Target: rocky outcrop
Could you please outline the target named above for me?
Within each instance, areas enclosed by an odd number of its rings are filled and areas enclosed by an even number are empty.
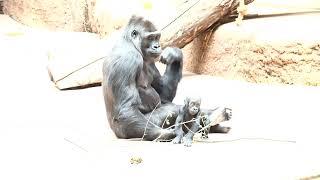
[[[208,74],[233,79],[240,79],[256,83],[277,83],[292,84],[315,85],[320,85],[320,28],[316,23],[320,18],[320,14],[307,14],[302,15],[278,17],[248,20],[244,21],[241,26],[237,26],[233,23],[225,24],[219,27],[211,36],[207,34],[208,41],[200,38],[189,45],[189,48],[195,45],[199,40],[207,43],[199,54],[200,58],[187,57],[186,69],[195,73]],[[198,51],[202,48],[199,48],[195,51]]]
[[[87,5],[85,0],[77,0],[73,1],[59,0],[50,1],[46,0],[41,1],[37,0],[5,0],[4,3],[4,12],[9,15],[14,19],[24,24],[29,26],[34,27],[52,30],[75,31],[85,31],[86,27],[85,20],[86,19],[85,10]]]
[[[185,59],[185,70],[201,74],[206,74],[233,79],[239,79],[256,83],[278,83],[291,84],[320,85],[320,28],[317,24],[320,18],[320,14],[314,14],[274,17],[261,19],[245,20],[240,26],[230,23],[222,25],[216,30],[209,29],[206,33],[201,34],[189,44],[183,48]],[[188,9],[180,4],[188,1],[182,0],[165,0],[158,4],[147,4],[148,0],[120,0],[116,1],[106,0],[58,0],[54,1],[20,0],[4,1],[4,11],[18,21],[28,25],[52,30],[75,31],[89,31],[97,33],[103,36],[108,35],[122,27],[132,13],[138,13],[151,8],[153,13],[158,15],[156,21],[157,27],[162,27],[176,17],[178,12]],[[278,2],[276,10],[280,12],[284,12],[279,6],[297,6],[291,2],[264,0],[256,0],[264,3],[257,13],[273,12],[266,8],[265,4]],[[317,0],[307,0],[314,3],[306,7],[307,1],[300,1],[298,7],[307,9],[320,4]],[[73,60],[61,58],[54,59],[64,59],[59,66],[54,66],[58,69],[65,67],[64,62]],[[91,54],[95,57],[96,51]],[[181,6],[180,10],[174,9]],[[96,68],[99,73],[101,68]],[[151,1],[157,3],[161,1]],[[83,75],[84,77],[92,75]],[[78,78],[78,75],[73,75]]]
[[[3,0],[0,0],[0,14],[3,14]]]

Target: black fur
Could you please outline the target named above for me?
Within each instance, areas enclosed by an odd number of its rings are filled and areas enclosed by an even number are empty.
[[[142,138],[145,140],[153,140],[155,139],[166,140],[175,138],[175,133],[173,129],[166,129],[162,128],[164,121],[168,118],[168,114],[173,115],[169,118],[171,125],[175,122],[181,106],[173,104],[172,101],[176,94],[177,87],[182,76],[183,60],[182,51],[177,48],[168,47],[161,52],[159,40],[161,35],[152,23],[142,17],[132,16],[124,30],[120,39],[115,44],[111,52],[103,63],[103,77],[102,84],[108,122],[111,128],[118,138]],[[160,58],[161,62],[167,65],[165,73],[162,77],[154,63]],[[208,114],[212,113],[212,110],[208,110]]]
[[[183,55],[180,49],[176,48],[166,48],[161,55],[160,62],[164,63],[164,64],[168,65],[165,72],[165,76],[160,76],[160,74],[156,73],[155,79],[152,83],[153,88],[154,87],[161,97],[162,104],[163,103],[165,103],[172,102],[176,94],[177,87],[182,77],[183,61]]]
[[[161,139],[172,139],[176,135],[172,129],[167,130],[160,127],[170,112],[175,120],[179,107],[171,102],[175,95],[175,91],[181,78],[182,66],[182,53],[180,49],[176,48],[166,48],[163,52],[168,58],[162,56],[163,61],[167,64],[165,75],[161,76],[154,63],[158,60],[161,52],[161,48],[159,42],[160,34],[151,22],[141,17],[133,16],[125,28],[121,39],[115,45],[112,51],[104,63],[103,68],[103,89],[108,121],[116,136],[120,138],[143,138],[146,140],[153,140],[157,138],[161,135]],[[166,104],[161,103],[166,101]],[[169,101],[167,97],[170,97]]]
[[[200,119],[199,119],[201,99],[199,98],[187,98],[186,97],[184,106],[180,109],[177,119],[176,118],[175,129],[176,136],[173,140],[173,143],[176,144],[181,143],[183,136],[184,138],[184,145],[189,147],[192,143],[194,134],[200,129]],[[185,124],[180,124],[183,123]]]

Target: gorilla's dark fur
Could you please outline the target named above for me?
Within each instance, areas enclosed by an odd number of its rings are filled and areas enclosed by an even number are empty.
[[[184,102],[184,106],[180,108],[178,116],[176,119],[175,128],[176,137],[173,139],[173,143],[176,144],[181,143],[183,137],[185,138],[184,141],[184,145],[187,146],[191,146],[195,132],[196,134],[199,129],[200,131],[200,111],[201,99],[199,98],[193,98],[187,97]],[[184,124],[181,123],[186,123]]]
[[[174,129],[166,129],[162,128],[163,122],[171,112],[171,125],[175,122],[180,106],[173,104],[172,101],[175,96],[178,84],[182,76],[183,59],[181,49],[168,47],[161,54],[161,49],[159,41],[161,35],[152,23],[142,17],[132,16],[123,32],[122,37],[117,41],[108,57],[105,61],[103,67],[103,91],[108,120],[110,126],[118,138],[143,138],[144,140],[165,139],[171,139],[175,137]],[[165,73],[162,77],[154,63],[160,58],[161,63],[167,64]]]

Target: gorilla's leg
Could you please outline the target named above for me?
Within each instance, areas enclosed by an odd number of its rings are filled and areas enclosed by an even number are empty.
[[[211,127],[210,128],[209,133],[228,133],[231,129],[231,127],[225,127],[218,124],[216,125],[215,125]]]
[[[157,139],[162,140],[169,140],[173,139],[176,135],[173,128],[169,129],[165,129],[169,126],[171,126],[174,124],[177,117],[180,106],[172,103],[168,103],[163,105],[151,112],[146,114],[143,114],[138,111],[128,110],[124,113],[119,118],[114,120],[114,124],[117,129],[113,129],[117,137],[126,139],[133,138],[142,138],[149,141]],[[217,123],[229,120],[231,117],[231,110],[226,108],[215,108],[217,109],[203,110],[208,116],[210,120]],[[218,124],[210,128],[210,133],[226,133],[231,129],[228,127],[223,127]],[[169,122],[169,124],[165,123],[166,118]]]
[[[157,139],[162,140],[170,140],[174,138],[175,134],[174,129],[168,129],[162,128],[164,120],[168,118],[168,120],[175,119],[177,115],[177,108],[173,103],[166,105],[164,105],[156,109],[152,112],[146,114],[142,114],[139,110],[131,108],[126,108],[122,110],[117,118],[113,120],[113,124],[112,126],[116,136],[119,138],[129,139],[130,138],[142,138],[145,140],[153,140]],[[171,118],[168,117],[168,115],[171,114]]]
[[[163,104],[158,108],[151,112],[146,114],[145,115],[146,118],[151,117],[153,123],[162,128],[166,128],[173,125],[174,124],[179,112],[179,110],[181,106],[170,102]],[[164,122],[165,121],[167,122]]]
[[[220,122],[227,121],[231,119],[232,115],[232,110],[228,108],[220,108],[222,107],[211,110],[205,110],[206,112],[209,116],[209,119],[212,123],[213,121],[215,125],[211,126],[209,132],[210,133],[227,133],[229,132],[231,128],[230,127],[226,127],[219,125]]]
[[[182,105],[177,105],[169,102],[169,103],[164,104],[152,112],[145,114],[145,116],[147,119],[151,116],[150,120],[159,127],[166,128],[175,124],[175,121],[178,115],[180,109]],[[228,108],[220,107],[217,108],[213,109],[202,109],[203,112],[207,115],[208,115],[209,121],[217,125],[215,125],[210,127],[209,132],[210,133],[227,133],[229,132],[231,128],[230,127],[226,127],[219,125],[219,123],[230,120],[232,116],[232,110]],[[163,121],[168,120],[167,122]],[[168,121],[169,124],[167,124]]]

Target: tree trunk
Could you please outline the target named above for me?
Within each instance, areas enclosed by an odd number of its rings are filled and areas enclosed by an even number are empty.
[[[193,4],[188,7],[188,9],[181,13],[179,17],[178,17],[169,24],[162,28],[162,35],[161,42],[164,49],[167,46],[174,46],[182,48],[189,43],[196,37],[201,33],[210,27],[218,23],[222,19],[228,15],[236,9],[238,5],[240,0],[198,0],[193,2]],[[249,4],[255,0],[245,0],[245,4]]]

